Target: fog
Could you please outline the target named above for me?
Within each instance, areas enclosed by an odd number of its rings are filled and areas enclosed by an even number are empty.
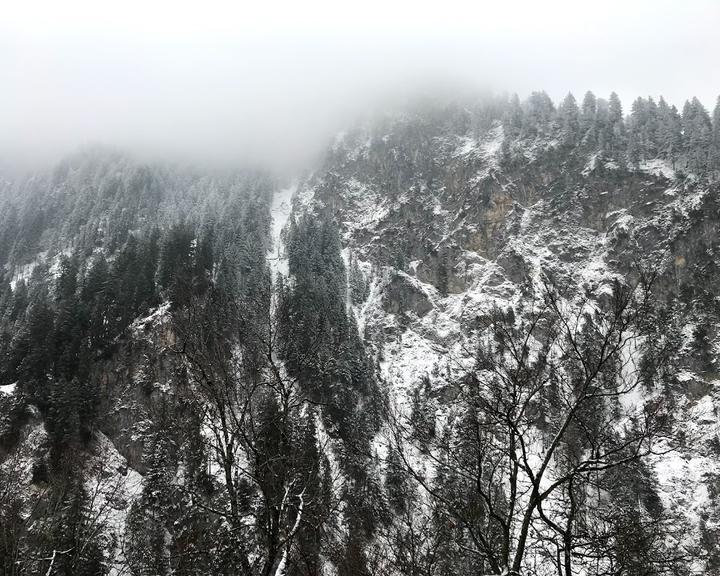
[[[96,141],[151,156],[225,163],[258,162],[279,166],[302,165],[323,147],[331,135],[364,115],[396,105],[419,94],[457,94],[483,90],[517,92],[523,97],[533,90],[545,89],[556,101],[571,90],[579,100],[588,88],[603,97],[616,90],[627,108],[637,95],[663,96],[678,107],[694,94],[710,109],[720,91],[720,3],[715,0],[671,1],[555,1],[439,2],[374,0],[348,3],[327,1],[279,2],[78,1],[61,2],[24,0],[4,6],[0,28],[0,164],[21,165],[50,162],[79,146]]]

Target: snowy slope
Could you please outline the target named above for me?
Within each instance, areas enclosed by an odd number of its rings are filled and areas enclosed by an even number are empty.
[[[271,205],[271,216],[272,220],[271,235],[272,246],[271,250],[268,254],[267,259],[270,265],[273,281],[275,281],[278,273],[287,276],[288,270],[282,235],[284,229],[290,216],[292,207],[292,199],[297,189],[297,182],[274,193]]]
[[[552,141],[523,148],[524,167],[505,170],[499,161],[503,132],[498,125],[479,138],[450,136],[432,139],[429,150],[416,149],[393,132],[360,134],[353,139],[339,138],[346,151],[299,187],[297,211],[331,210],[340,226],[346,255],[351,252],[358,257],[370,285],[368,300],[353,307],[361,331],[379,359],[379,377],[385,386],[395,414],[408,418],[412,393],[426,376],[439,388],[472,366],[474,345],[473,320],[498,307],[502,309],[533,301],[546,277],[572,289],[567,298],[608,294],[614,280],[623,278],[633,261],[661,267],[661,290],[668,290],[665,278],[674,277],[677,284],[694,282],[687,260],[702,266],[700,229],[714,229],[718,222],[697,224],[710,216],[711,196],[705,186],[680,181],[665,161],[644,162],[624,185],[605,175],[617,171],[617,164],[608,160],[600,173],[592,156],[569,184],[557,185],[563,166],[543,165],[540,157],[556,145]],[[681,544],[689,551],[699,551],[704,534],[720,534],[720,507],[715,496],[720,475],[718,411],[720,407],[720,381],[695,373],[681,377],[674,417],[686,434],[683,445],[666,445],[652,461],[664,507],[685,529]],[[395,166],[406,164],[416,168],[379,175],[378,145]],[[429,154],[435,166],[431,177],[424,173],[422,154]],[[697,575],[705,570],[700,559],[691,568]],[[703,393],[684,391],[691,380]],[[691,346],[692,330],[685,330],[685,347]],[[397,246],[403,245],[410,256],[401,258]],[[633,410],[647,399],[639,396]],[[377,450],[388,441],[379,437]],[[682,365],[693,364],[688,356]],[[418,470],[427,465],[416,462]]]

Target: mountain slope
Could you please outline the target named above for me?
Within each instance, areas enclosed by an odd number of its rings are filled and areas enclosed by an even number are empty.
[[[378,360],[379,373],[394,411],[409,423],[418,394],[435,398],[432,410],[439,423],[444,417],[443,390],[472,367],[480,334],[478,322],[498,307],[522,312],[539,299],[547,282],[559,287],[569,303],[584,298],[601,303],[611,292],[615,280],[635,282],[639,271],[655,274],[654,292],[669,316],[662,332],[678,337],[666,395],[672,399],[675,432],[683,434],[680,442],[660,441],[656,455],[648,458],[662,503],[682,534],[674,539],[675,545],[697,559],[687,564],[694,572],[708,569],[701,558],[718,553],[712,541],[717,533],[718,429],[717,410],[720,385],[715,369],[718,351],[718,301],[712,287],[717,280],[718,230],[718,185],[674,172],[670,163],[659,158],[629,169],[609,157],[599,161],[598,153],[569,150],[552,139],[509,139],[509,155],[503,155],[503,126],[499,121],[478,137],[431,131],[418,117],[356,134],[337,142],[324,168],[312,176],[299,191],[294,212],[330,213],[339,223],[351,278],[355,267],[369,288],[365,297],[352,303],[358,323]],[[377,452],[384,458],[395,437],[390,431],[377,439]],[[419,454],[418,468],[432,471],[434,456]],[[650,399],[654,392],[637,390]]]
[[[553,103],[541,92],[524,101],[504,99],[418,107],[356,127],[338,137],[320,167],[291,186],[254,171],[212,172],[138,163],[120,154],[97,151],[73,156],[50,173],[6,183],[1,194],[0,262],[6,273],[0,296],[0,479],[0,525],[0,565],[6,573],[347,575],[460,574],[720,574],[719,358],[720,192],[713,150],[691,135],[709,126],[698,106],[648,119],[654,105],[643,99],[625,119],[616,100]]]

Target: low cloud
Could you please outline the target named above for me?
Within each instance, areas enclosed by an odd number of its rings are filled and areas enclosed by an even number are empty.
[[[326,1],[296,3],[270,2],[254,8],[250,3],[199,2],[27,2],[5,9],[0,29],[0,160],[7,164],[48,162],[88,142],[99,142],[149,155],[225,163],[258,162],[281,166],[301,165],[319,151],[333,133],[367,113],[399,102],[419,92],[483,89],[525,93],[545,88],[555,100],[572,90],[579,99],[587,88],[602,96],[617,90],[627,108],[636,95],[662,95],[680,108],[685,98],[696,95],[710,108],[720,90],[720,68],[715,60],[720,52],[720,4],[711,0],[684,3],[642,0],[635,2],[584,3],[580,2],[365,2],[352,5]]]

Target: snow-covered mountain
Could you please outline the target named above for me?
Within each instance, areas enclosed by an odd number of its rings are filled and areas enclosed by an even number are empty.
[[[569,153],[556,138],[515,139],[505,135],[499,120],[477,136],[430,129],[422,116],[409,116],[338,138],[324,167],[309,178],[295,195],[294,214],[329,212],[339,224],[350,286],[355,273],[368,287],[362,298],[352,301],[352,309],[366,341],[378,360],[377,371],[394,411],[409,422],[417,395],[429,381],[437,419],[443,418],[443,389],[473,366],[479,336],[478,321],[497,308],[520,310],[539,300],[548,282],[561,287],[569,303],[583,299],[600,302],[611,293],[614,282],[636,282],[639,269],[656,275],[654,289],[660,302],[670,310],[660,334],[677,334],[677,349],[673,357],[671,385],[662,392],[672,397],[675,431],[683,434],[680,441],[661,440],[656,454],[647,457],[656,491],[673,524],[683,527],[671,544],[694,558],[686,564],[695,573],[708,571],[707,554],[714,554],[720,521],[717,495],[720,382],[713,368],[720,350],[717,297],[713,287],[718,279],[718,185],[674,169],[670,161],[658,158],[641,162],[635,167],[621,167],[615,158],[594,151]],[[386,431],[376,438],[376,449],[382,460],[394,436]],[[435,456],[419,456],[419,468],[432,475]],[[632,400],[638,406],[653,396],[653,390],[641,389]]]
[[[557,108],[538,92],[526,102],[499,99],[470,106],[431,106],[369,122],[338,136],[320,166],[289,184],[261,172],[211,173],[137,164],[122,156],[97,153],[72,157],[51,173],[5,185],[1,200],[0,261],[7,273],[0,301],[0,526],[0,567],[5,573],[442,575],[447,574],[720,574],[719,303],[720,195],[713,147],[690,138],[694,130],[717,129],[693,102],[673,133],[678,113],[645,101],[624,119],[615,102],[566,100]],[[654,109],[653,122],[635,112]]]

